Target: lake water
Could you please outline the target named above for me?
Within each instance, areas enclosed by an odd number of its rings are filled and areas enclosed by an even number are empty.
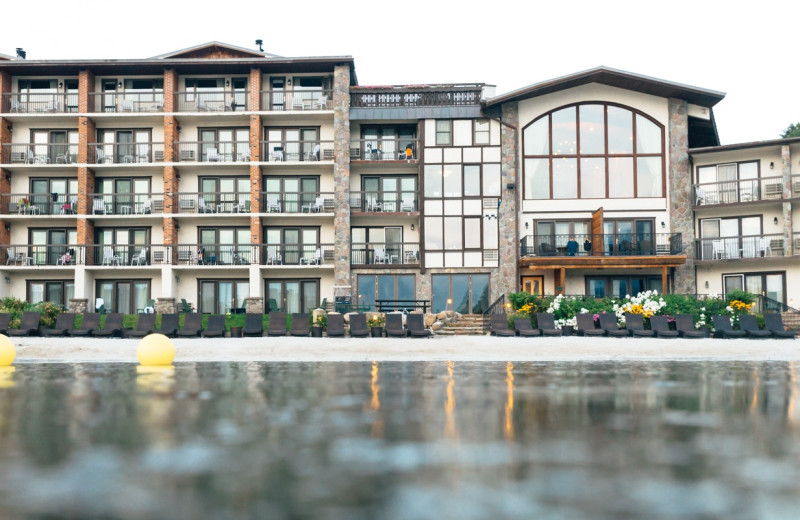
[[[130,364],[23,364],[0,370],[0,518],[160,519],[303,518],[345,519],[660,518],[796,519],[800,508],[800,437],[797,368],[793,363],[777,362],[396,363],[179,363],[172,369],[143,369]]]

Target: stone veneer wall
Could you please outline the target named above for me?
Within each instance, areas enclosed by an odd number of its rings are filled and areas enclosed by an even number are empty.
[[[264,297],[246,297],[245,300],[245,312],[249,314],[264,314]]]
[[[172,297],[165,297],[161,298],[157,298],[154,306],[154,310],[156,314],[169,314],[177,312],[176,307],[176,299]]]
[[[669,140],[668,205],[670,216],[670,233],[682,233],[682,241],[683,249],[687,257],[686,263],[679,267],[675,268],[673,282],[673,292],[678,293],[693,294],[697,292],[694,263],[695,251],[695,243],[694,220],[691,201],[692,185],[692,172],[689,164],[688,147],[688,106],[687,101],[669,98],[669,125],[668,132]]]
[[[510,126],[501,125],[501,201],[498,210],[498,268],[492,270],[490,278],[490,305],[501,295],[517,291],[518,284],[518,216],[519,184],[517,180],[518,126],[519,128],[518,104],[509,102],[502,105],[502,121]],[[506,188],[510,184],[515,185],[513,190]]]
[[[333,91],[334,133],[334,286],[350,286],[350,208],[349,204],[350,184],[350,159],[349,155],[350,127],[349,107],[350,103],[350,65],[337,65],[334,70]],[[357,298],[354,287],[351,294]]]
[[[782,206],[784,243],[787,245],[784,254],[788,256],[798,253],[794,251],[793,232],[792,211],[792,202],[783,202]],[[782,166],[783,194],[784,198],[791,198],[792,194],[791,177],[791,154],[789,145],[781,146]]]
[[[88,299],[84,298],[74,298],[69,300],[68,312],[78,313],[82,314],[87,312],[88,308]]]

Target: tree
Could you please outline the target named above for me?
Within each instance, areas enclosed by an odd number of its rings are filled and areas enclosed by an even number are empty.
[[[791,124],[785,129],[781,135],[782,138],[800,137],[800,123],[794,123],[796,124]]]

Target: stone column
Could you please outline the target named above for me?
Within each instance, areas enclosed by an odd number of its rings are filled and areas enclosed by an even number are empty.
[[[795,253],[794,250],[792,212],[792,202],[782,202],[784,244],[786,244],[784,251],[784,255],[790,257]],[[781,146],[782,164],[783,195],[784,199],[789,199],[792,197],[791,174],[791,153],[789,144]]]
[[[669,98],[669,126],[668,130],[669,142],[669,170],[667,175],[668,205],[670,216],[670,233],[682,233],[682,241],[683,249],[687,257],[685,264],[675,268],[673,284],[675,293],[682,294],[693,294],[697,292],[694,264],[695,248],[694,220],[691,201],[692,185],[692,172],[689,164],[688,147],[688,106],[687,101]]]
[[[516,102],[510,102],[502,105],[502,121],[510,126],[501,125],[501,197],[497,215],[498,235],[498,267],[491,272],[491,286],[490,303],[494,302],[500,295],[506,294],[517,291],[518,281],[518,211],[517,207],[519,184],[517,180],[518,128],[518,106]],[[493,221],[488,221],[484,225],[494,225]],[[515,189],[508,189],[508,185],[513,185]]]
[[[68,310],[69,312],[78,313],[82,314],[87,312],[88,308],[88,299],[84,298],[73,298],[69,300]]]
[[[336,66],[334,70],[333,93],[334,129],[334,286],[346,286],[351,285],[350,274],[350,208],[349,204],[350,184],[350,159],[349,155],[350,133],[349,107],[350,103],[350,66],[345,64]],[[351,293],[355,297],[355,290]]]
[[[175,298],[167,297],[160,298],[156,298],[155,307],[155,314],[168,314],[176,312],[176,307]]]
[[[249,297],[245,299],[245,312],[249,314],[264,314],[264,301],[263,297]]]

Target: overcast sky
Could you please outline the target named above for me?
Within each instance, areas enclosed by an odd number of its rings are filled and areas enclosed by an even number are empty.
[[[16,47],[24,47],[30,59],[100,59],[145,58],[215,40],[252,49],[255,39],[264,39],[264,51],[287,57],[353,55],[360,85],[475,82],[495,84],[499,94],[531,84],[602,65],[726,93],[727,97],[714,108],[722,144],[774,139],[791,123],[800,121],[800,72],[796,58],[799,2],[766,0],[746,3],[673,0],[669,2],[627,1],[519,1],[496,0],[481,2],[426,0],[333,2],[312,0],[210,2],[173,0],[113,2],[108,0],[61,1],[39,0],[13,10],[26,16],[5,18],[0,31],[0,53],[14,56]]]

